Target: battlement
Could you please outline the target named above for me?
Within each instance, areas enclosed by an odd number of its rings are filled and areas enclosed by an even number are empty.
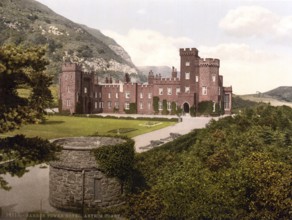
[[[62,66],[62,72],[70,72],[81,71],[82,69],[81,65],[80,65],[76,63],[64,63]]]
[[[232,93],[232,86],[228,87],[223,87],[224,92],[227,93]]]
[[[220,67],[220,61],[219,59],[207,58],[201,58],[199,61],[199,66],[207,66]]]
[[[198,56],[198,52],[200,52],[195,48],[182,48],[178,51],[180,51],[180,56],[196,56],[196,57]]]

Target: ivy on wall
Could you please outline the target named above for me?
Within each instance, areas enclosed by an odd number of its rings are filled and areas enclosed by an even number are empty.
[[[137,103],[130,103],[129,106],[129,110],[124,109],[126,110],[123,110],[126,112],[124,113],[131,114],[136,114],[137,112]]]
[[[102,146],[93,150],[94,155],[100,168],[107,176],[111,177],[115,177],[119,179],[122,184],[126,183],[130,183],[131,178],[134,168],[134,156],[135,158],[134,142],[132,139],[125,137],[117,137],[126,140],[122,143],[114,145],[108,145]]]
[[[158,114],[159,112],[159,97],[155,96],[153,98],[153,109],[155,114]]]
[[[167,109],[167,101],[164,99],[162,102],[162,108],[163,106],[162,115],[168,115],[169,113],[169,111]]]

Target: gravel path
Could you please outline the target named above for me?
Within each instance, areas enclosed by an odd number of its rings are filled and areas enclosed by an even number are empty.
[[[136,152],[142,152],[146,150],[142,148],[150,144],[152,140],[157,140],[164,139],[170,136],[170,133],[177,133],[182,135],[188,133],[192,130],[198,128],[204,128],[206,125],[212,118],[208,117],[194,117],[196,118],[189,117],[185,116],[187,117],[182,117],[182,122],[180,122],[172,126],[166,127],[162,129],[147,133],[137,136],[133,138],[135,141],[135,146]]]

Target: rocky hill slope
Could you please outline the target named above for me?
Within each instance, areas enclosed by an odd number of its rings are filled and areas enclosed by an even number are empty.
[[[70,61],[84,64],[86,70],[96,70],[101,76],[109,73],[115,78],[122,78],[125,72],[137,74],[138,70],[132,62],[130,57],[126,51],[112,39],[104,35],[99,31],[73,22],[57,14],[46,6],[33,0],[1,0],[0,5],[0,45],[5,44],[46,45],[48,49],[47,56],[50,61],[47,71],[55,77],[55,82],[57,80],[61,65],[63,61]]]
[[[171,77],[171,73],[172,71],[171,67],[167,66],[138,66],[137,68],[140,70],[142,74],[148,76],[148,72],[149,74],[150,70],[152,70],[154,74],[161,74],[162,77]]]
[[[279,100],[288,102],[292,102],[292,86],[281,86],[277,88],[264,93],[265,96],[269,96]]]

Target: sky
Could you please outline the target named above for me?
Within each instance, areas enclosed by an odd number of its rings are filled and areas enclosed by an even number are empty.
[[[201,58],[220,58],[220,73],[224,78],[224,86],[232,86],[234,94],[252,94],[258,92],[265,92],[280,86],[292,86],[292,40],[292,1],[288,0],[165,0],[36,0],[46,5],[57,13],[77,23],[84,24],[90,27],[98,29],[104,34],[112,38],[128,52],[136,66],[174,66],[180,70],[179,48],[197,48]]]

